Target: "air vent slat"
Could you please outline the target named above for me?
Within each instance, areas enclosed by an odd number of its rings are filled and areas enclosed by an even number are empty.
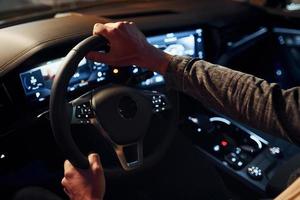
[[[238,25],[240,26],[227,27],[223,30],[222,31],[222,36],[223,46],[226,48],[232,49],[246,44],[259,38],[264,35],[268,32],[267,28],[262,26],[260,27],[256,25],[246,25],[248,26]]]

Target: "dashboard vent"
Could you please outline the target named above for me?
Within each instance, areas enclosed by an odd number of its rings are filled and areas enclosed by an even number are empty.
[[[261,27],[256,30],[250,33],[244,35],[239,38],[235,38],[237,39],[234,41],[229,41],[227,42],[227,46],[231,48],[236,48],[241,46],[247,44],[247,43],[259,38],[263,35],[268,32],[267,28],[263,27]]]
[[[236,26],[228,28],[222,31],[222,36],[223,36],[222,40],[224,44],[225,48],[231,49],[239,47],[247,44],[260,38],[268,32],[266,31],[268,31],[266,27],[260,27],[248,25],[249,26]]]
[[[122,19],[131,18],[144,17],[153,16],[164,15],[177,14],[177,12],[169,10],[158,10],[156,11],[150,11],[136,12],[124,13],[112,15],[107,15],[102,17],[104,17],[112,19]]]
[[[246,25],[236,24],[235,26],[225,27],[221,30],[220,38],[221,42],[221,50],[222,54],[219,58],[217,62],[218,64],[223,65],[231,65],[233,64],[229,62],[232,61],[234,57],[238,57],[239,56],[244,52],[252,47],[256,44],[261,41],[268,36],[268,28],[263,26],[259,26],[251,24]]]

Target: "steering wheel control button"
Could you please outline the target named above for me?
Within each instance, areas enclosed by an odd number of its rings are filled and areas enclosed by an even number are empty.
[[[160,112],[166,110],[167,104],[165,97],[162,95],[153,95],[152,98],[152,103],[154,112]]]
[[[80,124],[90,124],[91,123],[90,120],[80,120]]]
[[[259,167],[255,166],[251,166],[247,168],[247,173],[251,179],[252,178],[254,180],[261,180],[263,176],[263,172],[262,171]]]
[[[273,156],[277,158],[278,158],[282,157],[282,153],[280,147],[279,147],[273,146],[275,147],[269,147],[269,153]]]
[[[89,103],[84,103],[80,105],[78,105],[76,106],[75,113],[76,118],[81,119],[88,119],[94,116],[94,114]]]

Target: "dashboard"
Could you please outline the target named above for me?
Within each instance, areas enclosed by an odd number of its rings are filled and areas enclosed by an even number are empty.
[[[49,99],[52,83],[56,73],[64,59],[62,57],[46,61],[33,66],[29,66],[29,70],[19,73],[20,80],[27,100],[30,104],[38,104]],[[152,44],[153,46],[173,55],[179,55],[203,58],[204,54],[202,29],[196,29],[192,30],[182,31],[168,33],[147,37],[148,42]],[[70,93],[108,83],[121,73],[119,67],[110,67],[103,63],[94,62],[85,58],[83,58],[79,64],[77,70],[69,82],[68,91]],[[158,73],[154,72],[152,77],[143,80],[136,84],[136,87],[145,88],[164,84],[164,78]],[[127,72],[130,76],[135,77],[147,72],[148,71],[138,66],[131,66],[126,68]]]

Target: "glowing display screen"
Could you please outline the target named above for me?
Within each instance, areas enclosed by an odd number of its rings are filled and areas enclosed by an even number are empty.
[[[40,102],[44,101],[50,94],[53,81],[59,67],[62,62],[63,58],[52,60],[41,64],[30,70],[20,74],[21,81],[26,95],[29,100],[33,102],[39,101]],[[89,61],[84,58],[79,64],[78,68],[76,72],[72,77],[69,83],[68,91],[74,91],[80,88],[87,87],[89,84],[94,83],[101,82],[107,79],[108,72],[109,68],[107,65],[101,63],[93,62]]]
[[[204,57],[203,36],[202,29],[198,29],[194,30],[186,31],[170,33],[149,37],[147,39],[149,43],[150,43],[157,48],[158,48],[172,55],[187,56],[203,58]],[[141,83],[141,85],[146,87],[148,86],[152,86],[152,85],[164,83],[164,79],[163,76],[155,72],[153,77]]]
[[[43,102],[50,96],[53,80],[64,58],[53,59],[35,66],[30,70],[20,73],[21,82],[26,96],[30,102]],[[173,55],[185,55],[187,56],[203,58],[204,55],[203,48],[202,29],[195,29],[197,30],[186,31],[153,36],[147,38],[148,42],[154,46],[164,51]],[[92,84],[96,84],[110,79],[112,75],[109,71],[110,70],[108,65],[91,61],[84,58],[79,64],[76,72],[72,77],[69,83],[68,90],[70,92],[78,90],[78,89],[87,87]],[[154,72],[154,76],[138,84],[142,87],[149,87],[155,85],[163,84],[164,80],[163,76]],[[137,75],[147,70],[133,65],[131,73],[133,75]]]

